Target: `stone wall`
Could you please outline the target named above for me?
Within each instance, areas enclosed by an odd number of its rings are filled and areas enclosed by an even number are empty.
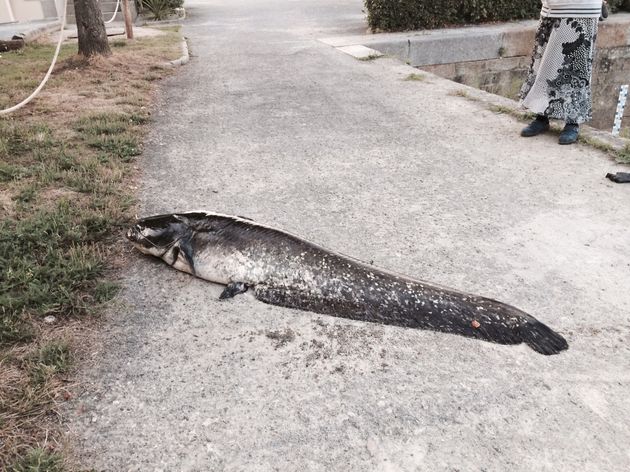
[[[518,99],[518,93],[526,75],[531,60],[529,56],[512,57],[435,65],[422,66],[423,69],[454,81],[478,88],[491,93],[514,99]],[[590,124],[595,127],[606,130],[612,129],[613,121],[617,103],[620,85],[630,84],[630,46],[611,48],[601,48],[597,50],[594,67],[593,88],[593,120]],[[624,111],[623,127],[626,134],[630,128],[630,103]]]
[[[409,64],[455,81],[511,98],[516,98],[530,62],[530,57],[538,21],[518,21],[506,23],[434,30],[342,38],[336,40],[336,46],[359,44],[398,58]],[[630,83],[630,13],[617,13],[600,23],[597,41],[597,52],[593,82],[594,102],[594,120],[591,124],[602,129],[611,130],[618,97],[619,86]],[[627,104],[624,116],[625,133],[630,137],[630,104]]]
[[[593,81],[593,126],[603,129],[611,129],[612,127],[619,94],[619,85],[630,84],[630,46],[614,48],[602,49],[597,53],[595,61],[595,69]],[[630,137],[630,103],[627,102],[622,123],[625,137]]]

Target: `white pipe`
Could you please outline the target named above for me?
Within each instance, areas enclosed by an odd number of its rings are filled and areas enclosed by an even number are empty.
[[[15,22],[16,21],[11,4],[10,0],[5,0],[5,4],[7,8],[9,17],[11,22]]]
[[[116,5],[115,10],[111,18],[107,21],[105,21],[105,24],[109,24],[109,23],[113,22],[113,21],[115,17],[118,12],[118,9],[120,4],[120,0],[117,0],[117,4]]]
[[[57,46],[50,66],[44,78],[34,92],[21,102],[14,106],[0,111],[0,115],[8,114],[21,108],[31,101],[39,93],[46,83],[50,76],[53,70],[57,60],[63,40],[63,33],[65,26],[66,18],[67,0],[64,0],[63,14],[61,18],[61,26]]]

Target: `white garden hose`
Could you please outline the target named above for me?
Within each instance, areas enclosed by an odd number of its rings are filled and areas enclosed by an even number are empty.
[[[106,24],[108,24],[114,21],[115,18],[117,13],[118,13],[118,9],[120,5],[120,0],[117,0],[117,3],[114,12],[112,16],[109,20],[104,22]]]
[[[61,17],[61,26],[57,46],[50,66],[42,81],[32,94],[21,102],[14,106],[0,111],[0,115],[8,114],[21,108],[27,104],[39,93],[46,83],[50,76],[53,70],[57,60],[63,40],[63,33],[65,26],[66,18],[67,0],[64,0],[63,13]]]

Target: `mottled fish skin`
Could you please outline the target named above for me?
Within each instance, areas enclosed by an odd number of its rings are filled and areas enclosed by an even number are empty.
[[[141,252],[159,257],[175,268],[209,281],[226,285],[222,298],[227,298],[251,289],[257,299],[265,303],[357,320],[457,334],[502,344],[517,344],[524,342],[541,354],[556,354],[568,348],[566,339],[523,311],[498,301],[457,291],[376,268],[360,261],[331,251],[286,232],[252,222],[244,218],[204,212],[191,212],[142,218],[128,231],[127,236]]]

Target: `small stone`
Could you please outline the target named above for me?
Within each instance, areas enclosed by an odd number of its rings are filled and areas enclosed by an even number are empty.
[[[372,457],[374,457],[378,454],[379,450],[378,442],[377,442],[376,438],[370,436],[367,440],[366,447],[369,453]]]
[[[56,322],[56,317],[51,315],[44,317],[44,322],[48,324],[51,324]]]
[[[476,329],[480,327],[481,326],[479,322],[477,320],[473,320],[471,324],[472,324],[472,327]]]

